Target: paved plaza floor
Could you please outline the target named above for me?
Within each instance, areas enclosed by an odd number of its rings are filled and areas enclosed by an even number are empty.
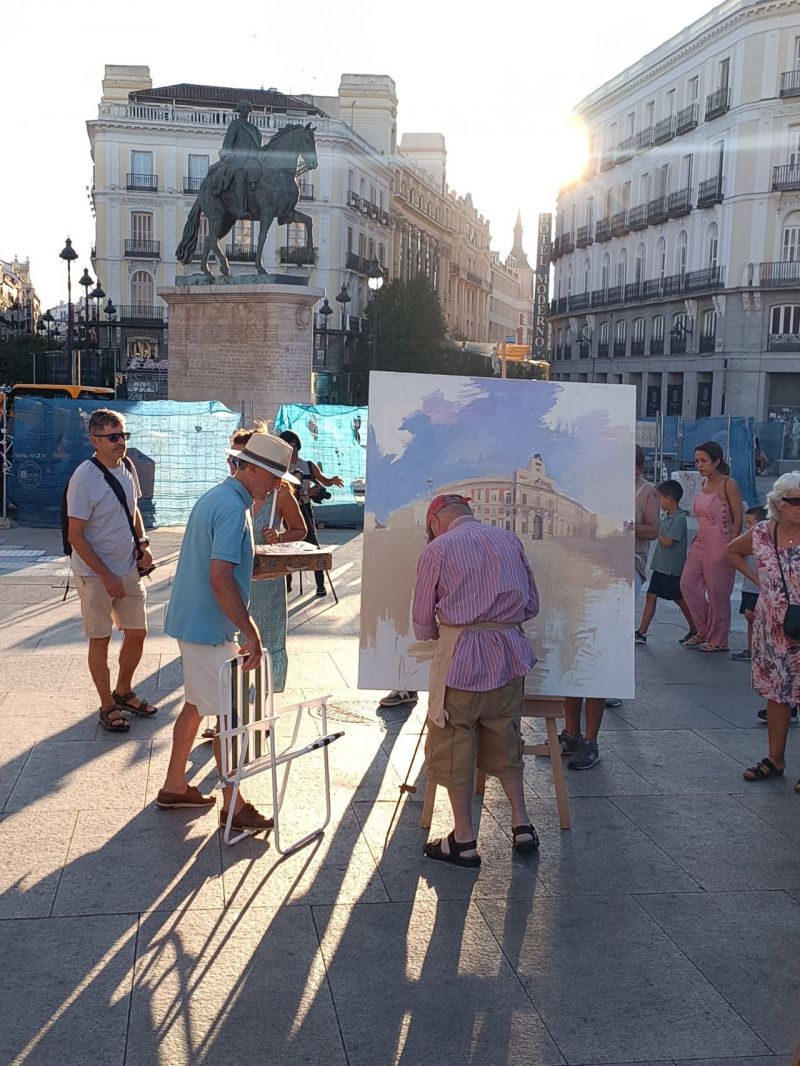
[[[336,542],[333,577],[341,602],[294,594],[290,601],[290,671],[287,696],[331,694],[330,725],[346,734],[331,750],[334,817],[323,838],[282,861],[261,837],[225,848],[213,813],[161,812],[154,806],[182,693],[177,648],[161,627],[182,531],[162,529],[152,537],[161,566],[149,588],[149,636],[136,690],[162,708],[153,721],[135,719],[127,736],[110,735],[99,728],[75,593],[65,594],[57,531],[14,528],[0,540],[0,1064],[86,1066],[183,1066],[187,1064],[403,1066],[664,1063],[745,1066],[789,1063],[800,1036],[800,797],[792,792],[800,771],[799,727],[792,727],[786,778],[747,785],[740,771],[767,751],[746,664],[679,648],[683,619],[672,606],[660,606],[647,646],[636,648],[637,696],[606,715],[598,767],[568,777],[573,829],[559,831],[548,761],[529,758],[525,774],[530,810],[543,842],[533,858],[513,855],[506,801],[491,781],[479,817],[480,873],[443,867],[422,858],[421,787],[391,819],[424,716],[424,699],[412,713],[377,710],[378,694],[356,690],[361,535],[324,530],[323,539]],[[285,811],[288,826],[302,830],[320,809],[320,767],[314,756],[295,764]],[[211,746],[198,743],[192,754],[193,781],[206,789],[214,781]],[[266,804],[267,788],[257,779],[246,787],[247,798]],[[446,803],[440,795],[433,832],[449,829]],[[732,650],[745,644],[739,616]]]

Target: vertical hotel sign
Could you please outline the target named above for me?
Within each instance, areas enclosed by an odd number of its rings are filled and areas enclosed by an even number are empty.
[[[548,356],[549,275],[551,256],[552,214],[546,213],[538,216],[536,264],[534,291],[534,320],[532,354],[533,360],[547,360]]]

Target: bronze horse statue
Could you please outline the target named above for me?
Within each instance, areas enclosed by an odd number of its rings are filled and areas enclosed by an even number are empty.
[[[313,247],[312,217],[296,210],[300,190],[297,182],[298,158],[303,160],[304,170],[315,169],[318,165],[314,129],[309,123],[304,125],[289,125],[277,131],[266,145],[258,149],[254,157],[238,165],[246,168],[248,217],[260,223],[255,260],[259,274],[267,274],[262,259],[264,244],[271,224],[277,218],[279,224],[300,223],[306,227],[306,249],[310,252]],[[176,257],[182,264],[190,264],[197,248],[201,214],[205,215],[209,223],[209,234],[202,252],[201,268],[204,274],[213,276],[207,262],[212,250],[219,261],[221,275],[230,275],[229,263],[218,242],[231,231],[238,217],[234,206],[235,194],[230,181],[230,164],[223,160],[210,168],[202,183],[185,225],[181,241],[176,251]]]

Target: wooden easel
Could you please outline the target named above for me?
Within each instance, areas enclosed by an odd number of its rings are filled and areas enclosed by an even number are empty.
[[[563,769],[556,720],[564,717],[564,702],[562,698],[525,696],[523,718],[543,718],[546,724],[547,740],[540,744],[526,744],[523,749],[523,755],[536,755],[549,757],[550,761],[560,827],[564,831],[571,828],[571,821]],[[428,781],[426,785],[421,822],[422,827],[428,829],[431,825],[437,787],[434,782]],[[476,774],[475,794],[483,796],[485,789],[485,774],[479,769]]]

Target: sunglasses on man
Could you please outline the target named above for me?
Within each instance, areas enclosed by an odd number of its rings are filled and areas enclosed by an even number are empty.
[[[109,440],[113,443],[117,443],[122,440],[128,441],[131,436],[131,431],[125,431],[123,432],[115,432],[104,434],[92,434],[97,438],[104,438]]]

